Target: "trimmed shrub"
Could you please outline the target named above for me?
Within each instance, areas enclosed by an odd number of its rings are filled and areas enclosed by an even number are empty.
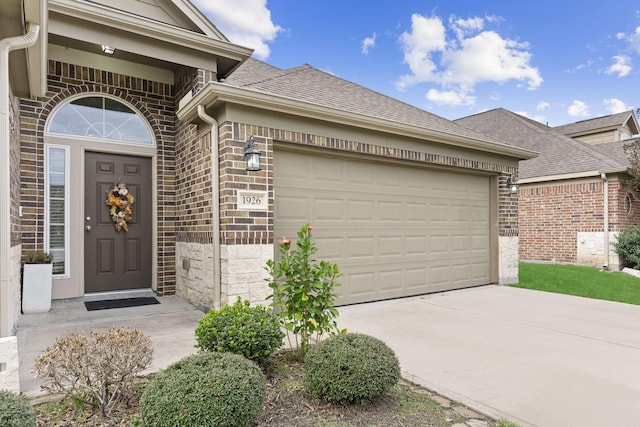
[[[263,374],[257,365],[240,355],[229,353],[203,352],[185,358],[171,365],[151,381],[143,391],[140,401],[140,411],[144,427],[178,427],[219,426],[235,427],[248,425],[260,411],[266,395],[266,387]]]
[[[30,404],[27,398],[23,395],[4,390],[0,390],[0,425],[4,427],[35,427],[37,422],[34,408]]]
[[[106,331],[91,331],[87,334],[74,334],[68,337],[56,339],[55,343],[36,358],[33,371],[37,377],[45,379],[41,388],[54,393],[61,392],[99,408],[103,415],[107,415],[117,401],[129,401],[135,394],[135,377],[150,365],[153,351],[150,338],[137,329],[129,328],[113,327]]]
[[[617,241],[614,245],[616,252],[624,258],[628,262],[632,264],[635,269],[640,268],[640,226],[636,225],[632,225],[620,231]]]
[[[311,347],[305,358],[305,380],[308,388],[313,396],[335,403],[346,403],[368,401],[380,396],[390,390],[400,380],[400,369],[399,362],[394,352],[383,342],[373,337],[363,334],[350,333],[332,336],[321,342]]]
[[[260,363],[282,346],[284,335],[280,327],[279,320],[272,310],[262,306],[251,307],[249,301],[238,298],[235,304],[226,306],[218,310],[212,310],[201,319],[195,331],[197,342],[197,347],[204,351],[221,352],[228,352],[242,355],[249,359]]]

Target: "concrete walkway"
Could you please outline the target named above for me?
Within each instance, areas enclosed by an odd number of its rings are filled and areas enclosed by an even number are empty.
[[[367,333],[385,341],[398,354],[405,377],[492,417],[510,419],[524,426],[569,427],[640,426],[640,306],[630,305],[499,286],[488,286],[420,297],[351,306],[340,308],[339,326],[353,332]]]
[[[92,311],[87,311],[82,301],[67,302],[54,302],[49,313],[21,315],[18,321],[17,337],[18,341],[20,388],[25,394],[33,396],[41,394],[40,381],[30,373],[35,359],[45,348],[52,345],[57,337],[63,337],[92,330],[106,330],[113,326],[137,328],[151,338],[153,349],[153,358],[151,366],[147,372],[157,371],[186,356],[196,352],[194,332],[203,313],[176,296],[158,297],[160,304],[137,307]]]

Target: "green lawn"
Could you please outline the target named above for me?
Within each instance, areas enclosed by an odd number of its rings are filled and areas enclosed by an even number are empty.
[[[567,265],[520,263],[519,279],[521,283],[512,286],[517,287],[565,294],[640,305],[640,279],[622,272],[603,272],[596,268]]]

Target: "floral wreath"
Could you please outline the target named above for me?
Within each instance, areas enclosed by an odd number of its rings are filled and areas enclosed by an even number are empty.
[[[107,197],[106,204],[110,206],[110,215],[114,224],[116,231],[124,230],[126,233],[128,230],[128,226],[127,222],[131,219],[133,213],[132,206],[135,201],[134,197],[128,190],[125,183],[120,182],[111,189],[106,191]]]

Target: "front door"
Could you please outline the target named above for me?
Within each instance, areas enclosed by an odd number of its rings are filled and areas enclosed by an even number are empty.
[[[85,161],[84,264],[84,279],[85,293],[146,288],[151,288],[152,252],[152,171],[150,158],[90,152],[86,152]],[[107,192],[113,189],[120,182],[134,198],[129,218],[126,222],[126,232],[123,223],[119,221],[120,231],[116,230],[116,223],[111,215],[110,206],[106,203],[108,196]]]

